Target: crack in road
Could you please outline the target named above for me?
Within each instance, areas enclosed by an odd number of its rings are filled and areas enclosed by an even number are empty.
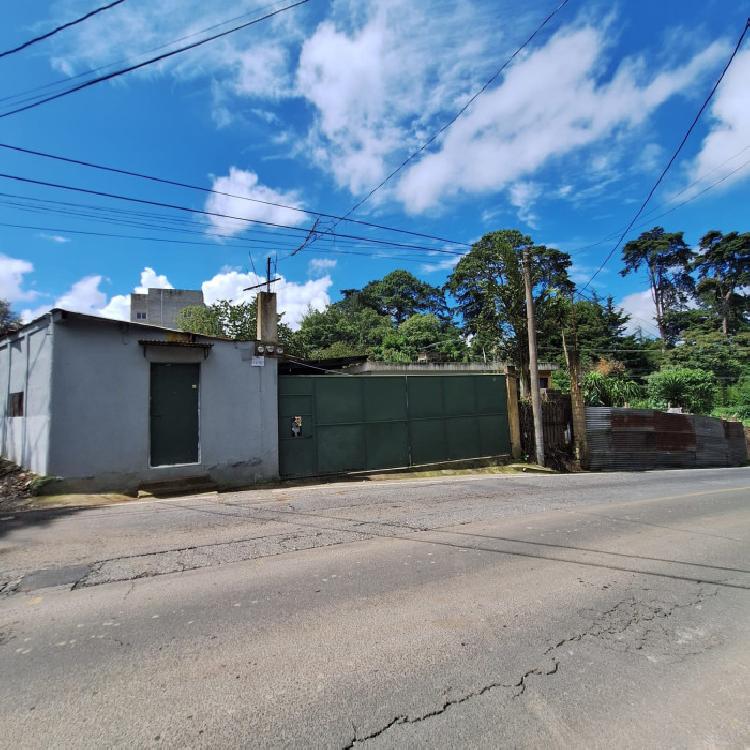
[[[499,688],[512,690],[511,699],[517,699],[527,691],[529,677],[546,677],[556,674],[560,667],[560,660],[551,654],[566,644],[580,641],[585,638],[604,639],[621,635],[642,622],[648,622],[671,617],[676,610],[702,605],[709,596],[717,596],[718,589],[709,592],[700,588],[694,597],[685,602],[651,604],[638,602],[634,595],[619,601],[609,609],[601,612],[593,619],[587,629],[574,635],[563,638],[543,652],[543,656],[549,657],[547,663],[542,663],[528,670],[515,682],[509,683],[494,681],[456,698],[446,700],[437,708],[419,715],[399,714],[377,729],[360,737],[355,725],[352,721],[354,733],[350,742],[343,746],[343,750],[350,750],[357,745],[376,739],[397,726],[418,724],[442,714],[454,707],[471,701]],[[632,609],[619,624],[610,622],[614,616]],[[647,629],[645,636],[641,636],[641,640],[650,633]],[[635,649],[642,649],[642,644]]]

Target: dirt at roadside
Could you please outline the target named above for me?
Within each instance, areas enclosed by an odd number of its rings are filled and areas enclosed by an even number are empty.
[[[35,488],[38,484],[40,478],[35,473],[22,469],[15,464],[4,459],[0,459],[0,509],[7,510],[25,506],[29,498],[33,496]]]

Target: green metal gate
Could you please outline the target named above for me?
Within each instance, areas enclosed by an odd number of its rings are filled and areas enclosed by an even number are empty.
[[[405,467],[443,461],[505,454],[510,451],[504,375],[464,375],[373,376],[279,376],[279,461],[281,477],[311,476],[353,471]]]

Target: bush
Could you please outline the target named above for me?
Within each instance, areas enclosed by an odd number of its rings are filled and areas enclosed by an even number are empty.
[[[640,388],[636,383],[621,376],[603,374],[598,368],[585,374],[581,382],[585,402],[588,406],[609,407],[620,407],[638,398],[641,394]]]
[[[716,394],[715,378],[712,373],[705,370],[690,368],[663,368],[647,377],[647,388],[649,399],[654,407],[661,408],[680,407],[687,412],[699,414],[707,414],[711,412]]]

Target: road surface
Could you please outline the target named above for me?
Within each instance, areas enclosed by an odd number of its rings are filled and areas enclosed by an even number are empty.
[[[78,512],[0,516],[0,747],[486,747],[749,747],[750,738],[750,468],[621,474],[478,476],[285,488],[132,503]]]

